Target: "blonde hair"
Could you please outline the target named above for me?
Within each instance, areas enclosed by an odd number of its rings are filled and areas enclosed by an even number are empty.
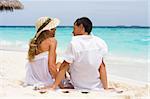
[[[29,44],[28,56],[28,60],[31,62],[34,58],[36,54],[37,55],[39,51],[40,45],[45,39],[52,37],[54,37],[54,32],[56,31],[51,31],[48,30],[41,32],[39,36],[37,36],[39,37],[35,39],[35,37],[31,39],[30,43]]]

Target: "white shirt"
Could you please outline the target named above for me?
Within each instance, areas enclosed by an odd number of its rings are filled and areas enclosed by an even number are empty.
[[[28,62],[26,65],[26,77],[25,79],[27,84],[32,85],[40,84],[47,85],[52,84],[54,82],[51,75],[50,74],[48,68],[48,52],[45,52],[41,53],[35,56],[34,60],[32,61],[34,62]]]
[[[72,84],[74,85],[75,89],[79,89],[96,90],[100,90],[103,88],[100,79],[100,74],[98,69],[99,69],[101,62],[102,64],[102,59],[104,56],[108,51],[108,49],[106,43],[101,39],[95,36],[89,35],[82,35],[80,36],[74,36],[67,49],[63,56],[63,58],[66,62],[71,63],[70,66],[70,70],[69,68]]]

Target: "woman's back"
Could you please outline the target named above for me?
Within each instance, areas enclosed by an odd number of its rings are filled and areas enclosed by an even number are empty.
[[[46,84],[52,84],[53,82],[52,76],[50,74],[48,68],[48,52],[43,52],[35,56],[34,60],[32,61],[34,62],[28,62],[26,65],[26,72],[27,70],[26,77],[26,83],[32,85],[36,84],[41,83],[45,85]]]
[[[55,18],[56,19],[54,19],[47,17],[42,17],[38,19],[35,26],[36,28],[36,33],[34,37],[31,40],[29,44],[28,56],[28,60],[29,60],[26,66],[26,83],[32,85],[41,83],[46,84],[52,84],[53,82],[52,76],[54,78],[57,73],[57,71],[55,67],[56,63],[56,47],[57,43],[54,36],[55,36],[56,26],[58,26],[59,22],[59,20]],[[54,41],[56,42],[53,42]]]
[[[49,37],[51,38],[48,38],[43,41],[42,42],[40,45],[40,51],[42,52],[49,51],[50,47],[51,40],[52,38],[55,39],[54,37]]]

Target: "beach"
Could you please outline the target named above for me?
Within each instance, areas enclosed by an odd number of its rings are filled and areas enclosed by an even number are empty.
[[[32,98],[41,99],[77,99],[75,98],[84,99],[150,99],[150,29],[149,10],[150,2],[147,0],[19,0],[22,3],[17,3],[18,0],[4,0],[0,0],[0,66],[0,99],[10,99],[14,98],[25,99],[34,99]],[[27,57],[29,46],[29,44],[32,39],[36,40],[39,38],[34,35],[44,29],[49,30],[55,30],[55,37],[57,41],[56,54],[57,52],[57,62],[63,62],[62,56],[65,50],[66,50],[74,35],[77,36],[76,33],[87,34],[101,38],[105,42],[108,49],[108,53],[102,58],[106,67],[108,83],[109,90],[100,89],[100,91],[67,89],[62,89],[50,90],[41,94],[38,89],[37,91],[35,86],[42,87],[38,84],[33,86],[28,86],[25,82],[25,77],[26,73],[25,66],[28,61]],[[86,73],[90,70],[87,65],[83,65],[87,70],[81,68],[80,70]],[[45,16],[49,18],[38,23],[39,18]],[[60,19],[60,24],[55,25],[58,21],[53,24],[53,20]],[[94,77],[94,72],[89,72],[87,76]],[[83,24],[81,18],[85,19],[89,18],[90,22],[83,20]],[[100,45],[102,44],[95,43],[95,45]],[[76,31],[76,28],[81,31]],[[92,45],[87,46],[92,48]],[[98,55],[103,54],[101,53],[97,53]],[[81,58],[86,60],[86,58],[80,57]],[[47,26],[51,26],[47,28]],[[92,64],[94,63],[90,61]]]
[[[65,98],[70,97],[69,99],[79,98],[84,99],[92,99],[90,98],[97,99],[138,99],[136,98],[142,99],[146,98],[148,99],[148,95],[150,91],[150,84],[146,83],[141,83],[137,81],[137,82],[133,80],[128,80],[121,77],[116,77],[108,74],[109,86],[110,87],[116,88],[117,92],[113,90],[97,92],[91,91],[90,90],[88,94],[83,94],[82,95],[81,90],[70,90],[69,93],[64,93],[62,92],[63,90],[50,91],[44,94],[40,94],[38,91],[34,91],[33,88],[34,87],[28,87],[24,86],[25,69],[25,65],[27,61],[27,52],[23,51],[12,51],[0,50],[0,97],[4,98],[5,97],[9,98],[14,97],[40,97],[38,98],[43,97],[47,99],[48,98],[52,98],[56,97],[56,99],[61,99]],[[120,92],[118,91],[124,91],[122,92],[118,93]]]
[[[148,34],[149,28],[125,28],[115,27],[117,28],[111,27],[107,28],[101,27],[94,27],[91,35],[95,35],[106,41],[107,45],[108,45],[109,51],[107,55],[104,59],[106,66],[108,76],[109,86],[111,88],[115,88],[115,90],[104,91],[98,92],[94,91],[90,91],[86,94],[80,92],[88,92],[84,90],[69,90],[69,93],[63,93],[66,91],[62,90],[50,91],[44,94],[40,94],[37,90],[36,92],[33,87],[27,87],[24,85],[25,71],[25,65],[27,61],[27,56],[28,44],[30,40],[34,35],[35,27],[31,26],[16,26],[18,27],[12,26],[0,27],[0,97],[6,98],[17,97],[28,97],[32,98],[34,97],[38,98],[42,97],[47,98],[52,98],[56,97],[56,99],[68,98],[71,99],[77,98],[84,99],[129,99],[145,99],[149,99],[150,79],[147,78],[150,76],[148,64],[149,64],[149,59],[150,54],[147,54],[149,48],[148,44],[150,35]],[[62,54],[65,50],[71,39],[72,35],[72,27],[58,27],[56,34],[56,38],[58,42],[57,49],[57,61],[62,63],[62,57],[61,59]]]

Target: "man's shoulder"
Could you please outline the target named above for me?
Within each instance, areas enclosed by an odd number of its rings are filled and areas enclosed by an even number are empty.
[[[74,36],[73,38],[72,36],[72,40],[69,42],[72,44],[74,44],[80,41],[79,39],[81,38],[79,38]]]
[[[94,39],[101,42],[105,42],[103,39],[97,36],[93,36]]]
[[[72,41],[71,39],[70,43],[73,44],[79,43],[80,45],[80,42],[83,42],[81,41],[85,42],[82,37],[72,37]],[[91,36],[95,43],[96,42],[106,44],[106,42],[101,38],[97,36],[91,35]]]
[[[96,41],[96,43],[97,43],[106,47],[107,47],[107,43],[101,38],[97,36],[92,36],[94,37],[94,41]]]

